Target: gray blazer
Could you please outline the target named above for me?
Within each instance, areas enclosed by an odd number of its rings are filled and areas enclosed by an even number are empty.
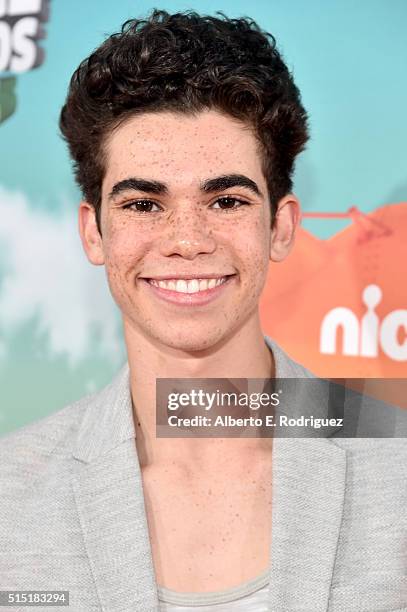
[[[79,401],[48,417],[0,439],[0,590],[69,590],[70,608],[56,607],[60,611],[152,612],[159,610],[136,445],[127,364],[112,383],[100,392]],[[274,442],[273,467],[272,543],[270,553],[269,612],[362,612],[407,610],[407,449],[405,439],[290,439],[276,438]],[[278,377],[312,377],[309,372],[294,362],[272,340],[265,338],[274,353]]]

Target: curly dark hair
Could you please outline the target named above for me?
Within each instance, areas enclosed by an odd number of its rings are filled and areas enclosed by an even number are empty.
[[[300,93],[276,46],[275,38],[263,30],[250,18],[229,19],[221,12],[216,13],[222,17],[202,16],[193,11],[173,14],[155,8],[147,19],[132,19],[125,22],[120,32],[111,35],[87,58],[83,60],[71,78],[67,98],[60,115],[60,130],[68,144],[76,179],[85,199],[94,206],[100,233],[101,189],[106,167],[104,144],[114,129],[129,117],[142,112],[172,111],[193,114],[206,109],[216,109],[251,126],[259,142],[262,156],[262,169],[267,183],[273,220],[278,201],[291,190],[295,156],[303,150],[308,139],[307,116],[301,102]]]

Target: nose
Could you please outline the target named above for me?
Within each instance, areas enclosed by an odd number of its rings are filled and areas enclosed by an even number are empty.
[[[184,208],[184,212],[180,212],[172,217],[169,221],[167,230],[160,243],[160,251],[162,255],[167,256],[178,255],[186,259],[192,260],[200,254],[210,254],[214,252],[216,248],[216,243],[211,230],[205,220],[199,212],[195,210],[186,212]]]

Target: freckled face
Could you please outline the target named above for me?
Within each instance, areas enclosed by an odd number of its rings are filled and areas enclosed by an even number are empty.
[[[166,112],[145,114],[129,119],[114,132],[107,143],[107,169],[102,188],[101,220],[104,260],[111,292],[122,313],[124,324],[153,342],[182,350],[205,350],[229,338],[258,317],[258,301],[266,279],[270,248],[270,207],[256,139],[247,126],[211,109],[194,117]],[[232,276],[207,302],[192,303],[168,301],[147,281],[161,276],[176,277],[180,275]],[[212,179],[230,175],[245,176],[257,186],[259,193],[249,187],[240,185],[204,190],[203,185]],[[166,187],[160,193],[130,186],[120,189],[112,196],[115,185],[135,177],[139,180],[158,182]]]

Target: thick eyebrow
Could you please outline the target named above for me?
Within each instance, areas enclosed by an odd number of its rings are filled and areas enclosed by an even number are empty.
[[[160,181],[143,179],[135,177],[131,177],[120,181],[114,185],[108,197],[110,199],[124,191],[132,190],[139,191],[146,193],[152,193],[158,195],[168,195],[168,188],[165,183],[160,182]]]
[[[261,196],[263,195],[257,184],[247,176],[239,174],[223,175],[203,181],[200,186],[201,191],[207,193],[211,193],[220,191],[234,187],[243,187],[249,189],[255,194]],[[168,195],[169,191],[168,187],[165,183],[155,180],[151,180],[134,177],[131,177],[120,181],[114,185],[108,196],[109,200],[113,198],[124,191],[132,190],[136,191],[140,191],[144,193],[152,193],[158,195]]]
[[[234,187],[244,187],[250,190],[256,195],[263,196],[263,195],[257,184],[251,179],[244,175],[238,174],[228,174],[206,180],[201,185],[202,190],[210,193],[220,191]]]

